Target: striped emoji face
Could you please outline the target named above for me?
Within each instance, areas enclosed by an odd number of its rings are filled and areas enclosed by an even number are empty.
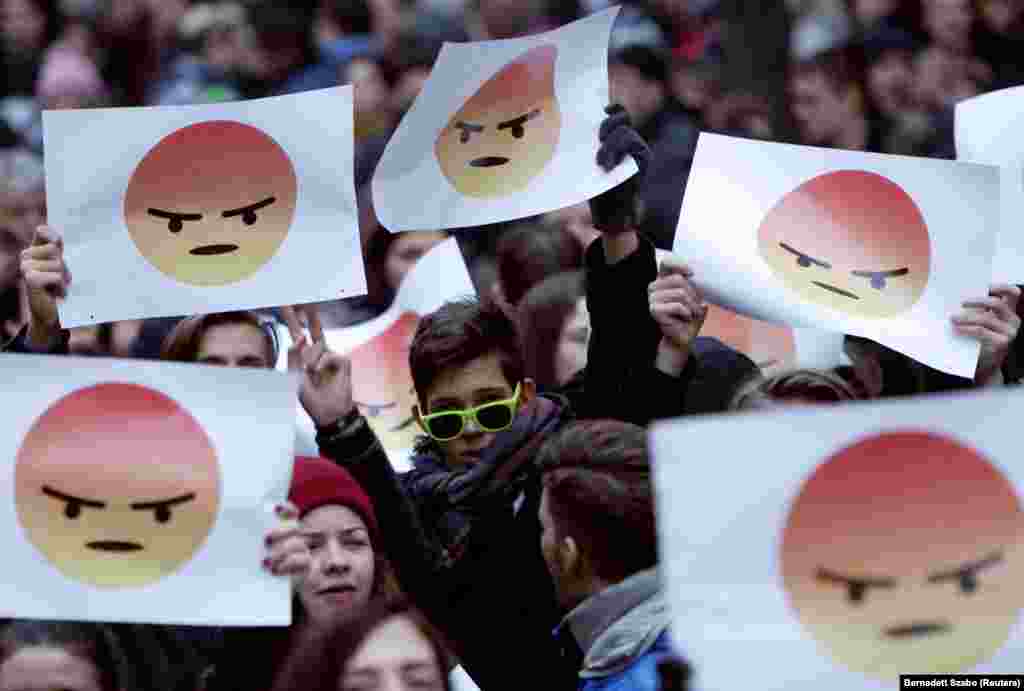
[[[464,196],[479,198],[502,197],[524,189],[550,162],[556,151],[562,126],[554,79],[557,48],[551,44],[532,49],[507,65],[483,85],[451,118],[435,142],[435,154],[445,178]]]
[[[1010,481],[978,451],[953,438],[918,430],[898,430],[867,437],[833,454],[809,477],[790,510],[781,545],[781,570],[790,603],[804,627],[836,663],[871,677],[892,682],[902,673],[954,674],[964,672],[989,659],[1006,643],[1024,605],[1024,510]]]
[[[294,216],[297,197],[297,180],[293,165],[281,146],[263,131],[249,125],[230,121],[209,121],[187,126],[168,135],[147,153],[133,173],[124,199],[124,215],[129,234],[142,256],[161,273],[181,283],[196,286],[218,286],[236,283],[253,275],[273,258],[287,236]]]
[[[26,537],[55,569],[70,579],[101,588],[141,587],[160,580],[184,566],[204,544],[216,520],[220,499],[220,472],[214,446],[198,422],[176,402],[160,392],[135,384],[105,383],[74,391],[50,406],[31,427],[18,453],[15,472],[15,499],[18,518]]]
[[[931,263],[930,239],[923,216],[911,197],[899,186],[883,176],[864,171],[842,170],[818,176],[804,183],[785,196],[769,211],[758,230],[759,254],[782,282],[804,299],[852,316],[882,318],[897,316],[912,308],[922,296],[928,283]]]

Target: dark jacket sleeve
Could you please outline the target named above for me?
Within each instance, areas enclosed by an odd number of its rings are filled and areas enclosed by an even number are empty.
[[[337,431],[318,430],[316,440],[322,455],[348,470],[367,493],[373,503],[384,544],[383,548],[404,590],[414,600],[430,597],[431,593],[418,591],[435,582],[436,547],[427,538],[412,501],[403,488],[401,482],[379,440],[360,414],[352,423]]]
[[[47,349],[38,349],[29,344],[27,338],[28,327],[26,326],[21,329],[17,335],[3,346],[0,350],[7,353],[30,354],[69,355],[69,343],[70,335],[69,331],[65,329],[61,331],[60,338],[56,344]]]
[[[579,418],[611,418],[646,426],[654,419],[683,415],[688,385],[695,375],[698,367],[696,354],[692,354],[681,376],[673,377],[662,373],[655,365],[661,331],[649,311],[648,286],[658,276],[654,246],[641,235],[639,249],[614,265],[607,265],[602,240],[593,241],[586,252],[586,299],[591,321],[591,332],[586,369],[564,392]]]

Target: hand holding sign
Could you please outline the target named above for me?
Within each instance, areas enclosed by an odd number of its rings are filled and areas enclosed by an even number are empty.
[[[61,327],[57,307],[57,299],[66,297],[71,281],[71,274],[64,260],[63,237],[47,226],[40,226],[34,235],[31,246],[23,251],[21,257],[21,272],[29,290],[30,320],[28,335],[29,341],[38,346],[51,345],[56,339]]]
[[[598,165],[606,172],[613,170],[628,156],[632,156],[639,169],[638,174],[590,200],[590,204],[594,227],[607,234],[619,233],[632,229],[635,219],[636,197],[640,183],[651,161],[652,153],[644,140],[632,126],[630,117],[623,106],[615,104],[604,109],[608,116],[602,123],[599,130],[600,147],[596,158]]]
[[[651,315],[659,325],[663,334],[662,346],[673,349],[684,363],[694,339],[697,337],[708,313],[708,305],[703,302],[699,291],[690,280],[693,276],[693,271],[673,257],[667,256],[661,263],[659,270],[659,278],[649,285],[649,298]]]
[[[1021,320],[1017,313],[1017,304],[1021,295],[1020,289],[1012,285],[996,285],[991,288],[988,297],[963,302],[964,310],[951,318],[955,328],[959,333],[977,338],[981,343],[981,350],[975,377],[975,383],[981,386],[1001,384],[1001,368],[1017,335],[1021,325]]]
[[[276,576],[290,576],[294,578],[302,578],[310,568],[311,556],[307,545],[300,533],[300,524],[298,518],[298,511],[293,504],[287,502],[277,508],[277,514],[282,521],[266,535],[265,540],[267,555],[263,562],[264,568]]]

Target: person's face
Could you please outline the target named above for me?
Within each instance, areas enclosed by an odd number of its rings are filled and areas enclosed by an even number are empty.
[[[587,350],[590,333],[589,315],[585,298],[580,298],[575,308],[563,326],[555,354],[555,367],[557,382],[560,386],[569,381],[574,375],[585,367],[587,360]]]
[[[389,288],[393,292],[397,291],[403,279],[421,257],[446,238],[442,232],[408,232],[400,235],[393,240],[388,250],[385,263],[386,281]]]
[[[913,83],[913,73],[910,55],[903,51],[888,51],[868,68],[868,87],[874,101],[884,115],[895,116],[908,110],[911,105],[911,91]]]
[[[298,596],[305,610],[313,621],[321,624],[351,617],[367,604],[372,596],[375,571],[375,557],[366,524],[351,508],[337,505],[326,505],[313,510],[301,519],[301,533],[311,554],[311,567],[297,587]]]
[[[103,691],[99,673],[93,664],[60,648],[37,646],[23,648],[8,658],[0,667],[0,691],[51,691],[56,688],[65,691]]]
[[[476,359],[464,365],[444,370],[421,399],[427,413],[470,408],[490,402],[510,399],[514,394],[514,384],[507,381],[501,367],[498,353],[492,353]],[[440,443],[450,466],[456,468],[474,464],[480,460],[482,453],[493,443],[496,433],[483,432],[473,421],[467,421],[463,434],[454,440]],[[524,380],[520,393],[520,411],[532,400],[534,389],[533,380]]]
[[[218,324],[207,329],[200,340],[196,361],[203,364],[236,367],[272,368],[275,364],[267,351],[267,336],[257,327],[249,323]]]
[[[609,69],[609,81],[611,98],[612,102],[622,104],[638,126],[642,125],[661,108],[664,98],[664,86],[658,82],[647,78],[634,68],[623,64],[610,64]]]
[[[20,51],[34,52],[42,49],[45,40],[46,22],[46,17],[37,5],[31,0],[0,0],[0,25],[4,42],[9,46]]]
[[[853,117],[848,95],[837,90],[821,70],[798,72],[792,79],[790,86],[791,108],[804,143],[812,145],[828,145],[837,140],[846,125],[848,119]]]
[[[441,663],[429,641],[408,617],[398,615],[386,620],[370,633],[348,663],[338,684],[338,691],[441,691],[444,687],[444,674]]]
[[[593,226],[592,212],[588,203],[582,203],[553,212],[552,216],[559,221],[563,229],[575,237],[582,247],[586,248],[594,240],[600,236],[600,232]]]
[[[923,3],[924,21],[925,29],[935,43],[948,50],[961,54],[965,54],[969,48],[971,26],[974,19],[973,9],[971,5],[971,0],[927,0]]]

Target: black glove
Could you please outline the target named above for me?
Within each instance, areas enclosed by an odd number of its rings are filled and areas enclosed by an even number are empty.
[[[602,123],[599,130],[600,147],[597,154],[597,164],[606,171],[612,170],[622,162],[627,155],[631,155],[639,168],[638,174],[590,200],[590,206],[594,227],[603,232],[623,231],[632,227],[635,221],[636,202],[639,189],[652,158],[652,152],[644,140],[632,126],[629,115],[621,105],[615,104],[604,109],[608,116]]]

